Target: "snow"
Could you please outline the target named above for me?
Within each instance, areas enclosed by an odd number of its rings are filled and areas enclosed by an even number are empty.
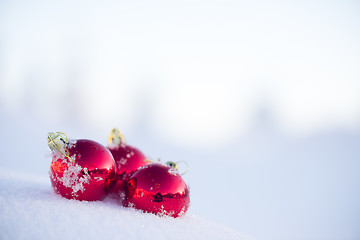
[[[69,162],[68,164],[68,168],[64,171],[64,173],[63,177],[59,178],[59,181],[63,183],[65,187],[71,187],[73,191],[72,194],[73,195],[80,190],[82,193],[85,189],[83,183],[88,183],[91,178],[86,167],[83,169],[79,164]],[[80,177],[79,178],[79,174],[84,170],[84,174]]]
[[[174,176],[178,175],[177,174],[177,171],[175,169],[171,168],[169,168],[168,173]]]
[[[129,141],[155,160],[160,156],[163,162],[170,160],[178,162],[184,160],[189,164],[190,170],[182,177],[190,188],[191,205],[185,217],[189,222],[195,213],[193,223],[199,221],[195,228],[210,221],[214,227],[218,222],[239,232],[246,233],[259,240],[306,240],[341,239],[356,240],[360,239],[359,225],[360,221],[360,190],[358,186],[360,179],[359,171],[360,167],[360,132],[351,133],[340,129],[311,135],[305,138],[292,138],[281,132],[271,120],[263,117],[258,119],[249,135],[239,139],[227,147],[216,151],[210,149],[206,152],[200,149],[195,151],[173,145],[140,127],[137,133],[129,131],[126,135]],[[46,229],[56,226],[42,220],[51,216],[34,217],[38,214],[32,211],[32,222],[26,223],[19,216],[27,216],[29,209],[10,208],[15,204],[42,201],[47,202],[55,201],[58,208],[45,210],[45,203],[39,205],[46,211],[55,213],[68,212],[77,211],[74,206],[70,207],[70,201],[53,196],[49,200],[44,199],[44,192],[51,193],[48,172],[51,161],[50,150],[47,145],[46,135],[49,131],[60,130],[73,138],[90,138],[106,145],[108,128],[98,133],[92,129],[86,129],[72,122],[58,126],[33,116],[28,112],[25,118],[9,116],[0,111],[0,169],[12,170],[13,174],[1,171],[0,178],[0,235],[11,231],[18,232],[25,231],[26,224]],[[19,203],[9,201],[20,196],[19,188],[27,195],[20,198]],[[29,136],[30,141],[22,144],[20,136]],[[119,207],[113,207],[123,215],[129,212]],[[65,201],[71,210],[59,207]],[[208,224],[202,231],[208,232],[210,228]],[[74,223],[70,220],[67,224],[71,227]],[[20,239],[12,235],[9,239]],[[8,219],[16,219],[7,224]],[[16,211],[20,211],[18,215],[14,216]],[[81,221],[87,221],[84,216]],[[165,224],[161,228],[169,227]],[[7,239],[1,235],[0,239]],[[93,228],[89,222],[89,228]]]
[[[65,187],[70,187],[72,190],[71,196],[77,196],[78,191],[84,192],[85,188],[84,189],[84,184],[88,184],[91,179],[87,167],[83,168],[75,162],[70,161],[69,158],[58,153],[58,150],[53,151],[52,164],[66,164],[67,168],[64,171],[63,175],[59,178],[58,174],[53,171],[49,171],[50,178],[51,178],[55,181],[61,182]],[[72,154],[71,157],[72,159],[76,159],[81,155]],[[97,177],[98,182],[101,178]],[[85,174],[80,174],[83,172]],[[60,162],[60,158],[62,161]]]
[[[118,205],[116,201],[108,198],[103,201],[90,202],[65,199],[51,191],[49,179],[19,172],[0,169],[0,239],[117,239],[231,239],[245,240],[250,238],[227,227],[210,222],[192,214],[187,214],[181,218],[175,219],[168,217],[160,217]]]

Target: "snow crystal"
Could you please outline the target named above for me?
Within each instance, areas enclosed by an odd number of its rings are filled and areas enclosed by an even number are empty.
[[[176,170],[172,168],[169,168],[168,173],[174,176],[177,176],[178,174]]]
[[[125,158],[121,158],[119,162],[120,166],[119,167],[120,169],[121,165],[125,165],[126,164],[128,160]]]
[[[161,205],[161,211],[158,213],[156,214],[161,217],[167,216],[172,217],[175,213],[173,210],[169,211],[167,211],[165,210],[163,205]]]
[[[146,165],[145,165],[138,168],[137,171],[140,170],[148,168],[150,165],[150,164]]]
[[[102,181],[104,179],[101,177],[94,177],[94,179],[98,181]]]
[[[84,168],[75,163],[69,163],[68,166],[68,170],[67,168],[64,172],[63,177],[59,178],[58,179],[62,182],[64,186],[72,188],[73,191],[72,194],[76,194],[79,190],[82,192],[84,191],[84,185],[85,183],[89,183],[89,181],[91,178],[87,169],[87,168],[82,169]],[[78,176],[81,174],[83,176]],[[81,173],[83,172],[84,174]]]
[[[163,166],[168,167],[170,167],[165,163],[160,161],[160,158],[159,161],[157,163]]]
[[[117,144],[110,142],[112,143],[110,143],[106,146],[110,149],[118,149],[120,147],[125,148],[126,146],[127,145],[123,143]]]
[[[186,211],[185,212],[186,208],[184,205],[179,214],[179,217],[185,216],[184,215]]]
[[[120,192],[119,195],[121,201],[125,201],[126,197],[125,193],[124,192]]]
[[[130,202],[128,204],[129,209],[130,208],[134,208],[135,207],[134,203]]]
[[[62,182],[61,183],[66,187],[72,188],[72,195],[76,196],[76,193],[79,191],[83,192],[84,190],[84,184],[90,182],[88,181],[92,178],[90,176],[87,168],[83,168],[79,165],[75,163],[73,163],[68,160],[64,158],[63,157],[62,163],[66,163],[68,168],[64,170],[63,175],[62,177],[57,176],[57,174],[49,170],[50,176],[54,181]]]

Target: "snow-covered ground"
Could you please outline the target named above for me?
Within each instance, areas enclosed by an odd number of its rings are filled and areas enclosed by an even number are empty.
[[[178,219],[167,217],[158,217],[152,214],[147,214],[131,209],[122,207],[111,199],[93,202],[70,200],[65,199],[53,193],[48,179],[20,172],[11,172],[0,169],[0,239],[6,240],[15,239],[82,239],[87,240],[92,239],[96,240],[103,239],[200,239],[206,240],[211,239],[251,239],[227,227],[210,222],[191,214]]]

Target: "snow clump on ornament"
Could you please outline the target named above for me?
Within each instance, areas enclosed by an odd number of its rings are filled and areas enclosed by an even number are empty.
[[[89,201],[102,200],[106,197],[112,187],[115,183],[116,177],[116,171],[115,162],[109,150],[100,144],[94,141],[85,139],[73,140],[68,140],[65,134],[58,132],[52,132],[48,134],[48,145],[52,152],[52,160],[49,171],[51,184],[55,192],[66,198],[70,199],[85,200]]]

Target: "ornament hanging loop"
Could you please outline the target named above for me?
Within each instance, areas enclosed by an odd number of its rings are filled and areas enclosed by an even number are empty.
[[[113,128],[110,133],[109,138],[108,136],[108,141],[109,145],[120,145],[121,143],[125,144],[126,142],[125,138],[124,137],[120,131],[116,128]]]
[[[68,139],[65,133],[59,132],[49,132],[47,136],[49,149],[50,148],[53,151],[57,151],[61,154],[67,158],[72,162],[75,162],[69,155],[67,148],[69,144]]]
[[[186,169],[185,171],[181,173],[179,172],[180,175],[185,175],[189,170],[189,166],[186,161],[181,161],[175,162],[170,161],[166,162],[166,164],[167,165],[172,168],[176,170],[177,171],[179,171],[179,163],[184,163],[186,165]]]

